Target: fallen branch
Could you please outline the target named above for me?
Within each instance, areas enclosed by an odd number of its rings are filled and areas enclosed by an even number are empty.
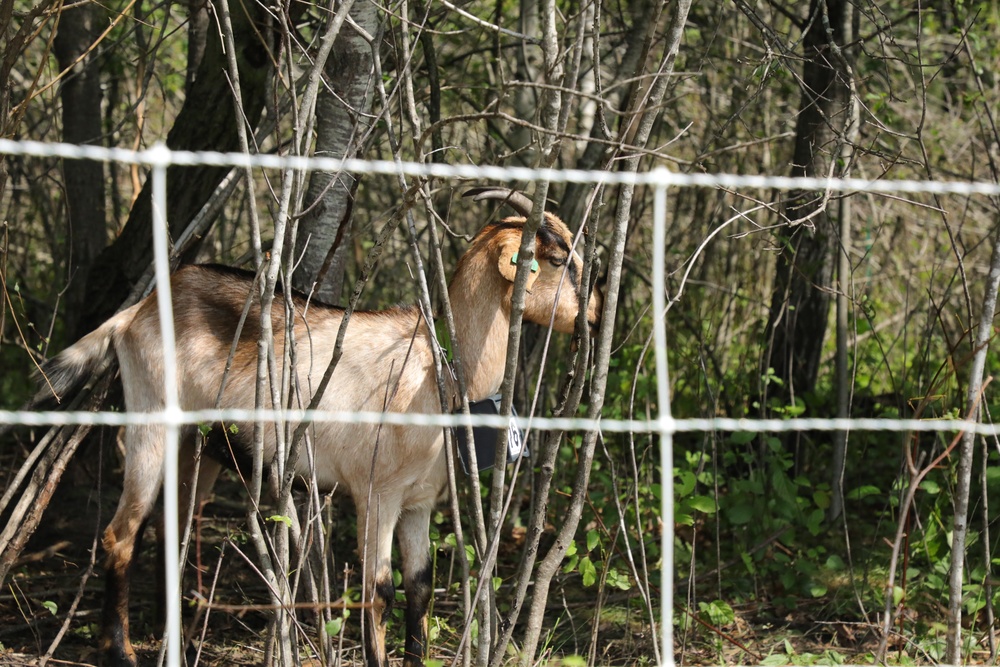
[[[16,478],[21,483],[13,484],[5,495],[6,500],[0,510],[5,515],[9,502],[24,482],[28,479],[18,502],[6,517],[6,525],[0,536],[0,585],[15,564],[27,541],[37,528],[70,459],[91,429],[91,424],[51,428],[38,444],[28,461],[23,465]],[[70,410],[94,410],[102,405],[107,395],[117,367],[108,367],[71,401]]]

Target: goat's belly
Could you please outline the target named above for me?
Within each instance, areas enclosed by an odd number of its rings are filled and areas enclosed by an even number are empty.
[[[355,497],[366,496],[370,487],[375,493],[397,495],[408,504],[432,505],[445,485],[446,473],[442,432],[440,428],[381,425],[317,423],[312,432],[312,453],[303,451],[297,464],[297,473],[305,477],[315,473],[316,482],[326,490],[338,489],[346,491]]]

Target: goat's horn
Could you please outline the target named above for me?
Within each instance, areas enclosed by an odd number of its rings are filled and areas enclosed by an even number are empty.
[[[507,204],[525,218],[529,217],[533,208],[533,204],[530,198],[520,192],[506,188],[490,187],[475,187],[466,191],[462,197],[473,197],[474,201],[491,200],[496,200],[501,201]]]

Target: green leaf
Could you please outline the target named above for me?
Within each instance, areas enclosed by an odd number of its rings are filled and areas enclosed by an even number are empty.
[[[818,490],[813,493],[813,500],[818,508],[825,511],[830,507],[831,502],[830,493],[824,490]]]
[[[578,655],[570,655],[562,658],[561,663],[562,667],[586,667],[588,663],[586,658]]]
[[[920,483],[919,488],[929,494],[934,495],[939,494],[941,489],[940,486],[935,480],[925,479]]]
[[[50,614],[54,616],[57,615],[58,607],[56,603],[50,600],[45,600],[47,601],[42,602],[42,606],[50,612]]]
[[[268,517],[265,520],[277,523],[280,522],[291,528],[292,522],[290,517],[282,515],[272,515]]]
[[[846,565],[842,558],[835,554],[830,556],[829,556],[825,564],[826,567],[831,570],[840,571],[845,569]]]
[[[623,575],[615,568],[609,568],[607,571],[607,582],[609,586],[625,591],[631,589],[631,583],[628,577]]]
[[[823,530],[823,523],[825,516],[824,510],[820,509],[815,509],[810,514],[807,520],[807,528],[812,536],[818,536]]]
[[[492,579],[492,583],[494,591],[498,591],[501,585],[503,580],[502,577],[493,577]]]
[[[576,568],[578,564],[579,560],[579,556],[575,554],[571,556],[566,564],[563,568],[563,573],[568,573],[573,572]]]
[[[595,530],[590,530],[587,534],[587,551],[589,552],[593,550],[600,542],[600,538],[599,533]]]
[[[233,423],[231,423],[228,428],[229,432],[232,434],[238,434],[239,430],[239,428],[237,424]]]
[[[679,471],[675,473],[676,478],[675,483],[675,495],[681,498],[685,497],[693,492],[696,486],[697,478],[693,472],[685,470],[686,471]]]
[[[212,425],[209,423],[199,423],[197,428],[199,432],[202,437],[207,437],[212,429]]]
[[[864,485],[851,490],[847,495],[847,498],[851,500],[859,500],[869,496],[881,494],[881,490],[874,486],[870,485]]]
[[[714,499],[710,496],[696,495],[690,498],[686,501],[689,506],[698,511],[708,514],[714,514],[716,511],[716,504]]]
[[[439,618],[435,617],[432,623],[429,624],[428,639],[431,643],[435,643],[440,636],[441,632],[441,622]],[[441,667],[443,667],[443,661],[428,659],[425,663],[425,667],[432,667],[432,663],[435,663]]]
[[[699,608],[701,612],[701,616],[708,622],[715,626],[723,626],[735,622],[735,613],[729,604],[722,600],[716,600],[711,602],[699,602]]]
[[[744,525],[750,522],[755,516],[753,506],[749,503],[742,503],[726,510],[725,513],[726,518],[734,525]]]
[[[334,618],[325,624],[324,631],[327,636],[339,636],[343,623],[343,618]]]
[[[596,569],[590,558],[586,556],[580,560],[579,569],[585,587],[591,586],[596,582],[597,576]]]

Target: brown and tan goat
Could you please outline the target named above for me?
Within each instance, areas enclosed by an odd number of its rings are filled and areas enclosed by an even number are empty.
[[[368,665],[386,665],[385,623],[395,595],[390,560],[393,534],[397,536],[407,601],[404,665],[421,665],[426,651],[426,614],[432,589],[429,532],[430,513],[446,484],[446,462],[441,428],[385,425],[377,436],[375,424],[315,423],[313,472],[303,456],[294,464],[297,474],[316,478],[323,489],[346,489],[356,505],[359,547],[370,605],[365,642]],[[440,413],[432,352],[433,339],[416,307],[354,313],[347,330],[342,358],[322,399],[320,410]],[[520,246],[524,216],[489,223],[477,234],[459,263],[449,289],[470,400],[481,400],[497,391],[503,378],[515,265],[511,258]],[[226,361],[253,281],[249,273],[217,266],[186,266],[171,277],[177,344],[176,369],[181,408],[188,410],[214,408]],[[106,578],[102,648],[114,665],[135,665],[137,659],[130,642],[128,614],[129,572],[142,531],[163,484],[164,428],[158,425],[126,426],[124,489],[116,512],[104,535]],[[116,315],[43,366],[48,382],[35,400],[42,401],[71,392],[113,354],[119,362],[126,409],[134,413],[163,409],[162,356],[156,294]],[[573,332],[581,291],[582,264],[565,223],[547,213],[536,240],[537,270],[531,274],[524,319],[547,326],[553,313],[555,330]],[[309,307],[296,295],[297,372],[301,386],[310,386],[309,378],[330,361],[343,310],[313,302]],[[222,399],[223,408],[254,407],[259,306],[249,311]],[[503,189],[476,189],[475,199],[505,200],[523,216],[530,214],[531,201],[521,194]],[[181,479],[191,481],[197,432],[193,426],[181,432]],[[201,499],[209,493],[222,464],[208,457],[203,461],[194,493]],[[240,424],[227,437],[238,459],[251,453],[252,424]],[[276,347],[280,348],[286,328],[284,304],[277,300],[272,313]],[[589,299],[588,321],[597,323],[602,299],[596,289]],[[264,462],[275,457],[274,430],[266,429]],[[192,491],[182,481],[181,508]]]

